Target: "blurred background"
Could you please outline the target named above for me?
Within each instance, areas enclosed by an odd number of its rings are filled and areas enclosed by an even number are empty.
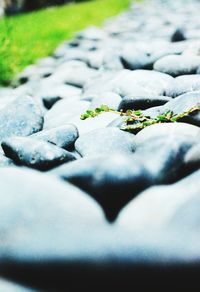
[[[31,11],[36,10],[41,8],[50,6],[55,5],[60,5],[72,2],[82,2],[86,0],[0,0],[1,13],[3,14],[10,15],[26,11]],[[90,1],[92,0],[87,0]]]

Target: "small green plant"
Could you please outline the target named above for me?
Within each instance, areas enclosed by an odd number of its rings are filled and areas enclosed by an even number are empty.
[[[103,105],[99,107],[94,110],[88,110],[80,117],[83,121],[84,120],[88,118],[93,118],[97,116],[102,113],[107,112],[115,113],[121,116],[125,117],[124,123],[121,127],[122,130],[133,132],[133,131],[143,129],[148,126],[161,123],[177,122],[186,117],[194,113],[195,112],[200,111],[200,104],[197,104],[188,110],[182,113],[178,114],[174,114],[173,111],[167,111],[153,118],[149,116],[144,115],[142,111],[140,110],[128,110],[125,112],[121,111],[117,111],[109,108],[107,105]]]

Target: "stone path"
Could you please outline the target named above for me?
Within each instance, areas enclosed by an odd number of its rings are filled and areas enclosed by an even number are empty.
[[[179,115],[200,103],[200,1],[163,1],[159,0],[135,5],[127,12],[106,22],[103,29],[92,27],[78,33],[74,39],[59,46],[52,57],[45,58],[30,66],[13,81],[13,88],[0,88],[0,276],[12,282],[0,281],[0,291],[65,291],[72,291],[79,286],[90,291],[111,286],[112,289],[132,287],[139,283],[141,289],[151,280],[165,279],[164,286],[173,279],[183,286],[188,279],[194,284],[200,270],[200,127],[200,115],[198,111],[176,123],[165,123],[152,125],[134,134],[120,129],[125,119],[114,112],[105,112],[93,118],[81,120],[79,116],[87,110],[92,110],[104,104],[115,110],[140,109],[147,115],[154,117],[169,111]],[[31,288],[21,288],[17,285],[24,285]]]

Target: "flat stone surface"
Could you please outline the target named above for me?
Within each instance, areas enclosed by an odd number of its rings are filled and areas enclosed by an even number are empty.
[[[120,130],[121,129],[109,127],[108,128],[95,130],[91,131],[90,132],[83,135],[80,138],[79,137],[75,143],[75,149],[83,156],[92,156],[100,154],[98,153],[105,154],[112,154],[116,152],[130,154],[134,152],[135,148],[134,135]]]

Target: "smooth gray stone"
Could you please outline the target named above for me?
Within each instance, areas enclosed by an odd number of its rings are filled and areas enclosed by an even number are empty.
[[[94,69],[84,66],[69,66],[68,68],[67,63],[65,68],[64,65],[53,74],[50,79],[53,82],[59,82],[63,84],[68,84],[73,86],[77,86],[78,88],[82,88],[86,83],[89,80],[97,76],[98,76],[98,71]]]
[[[11,158],[12,160],[21,165],[23,165],[41,170],[47,170],[69,161],[76,160],[75,156],[71,153],[48,142],[43,141],[30,138],[31,137],[12,137],[7,139],[3,141],[1,145],[7,157]]]
[[[146,70],[136,70],[132,71],[126,70],[124,74],[116,84],[117,85],[113,86],[115,92],[116,92],[122,96],[135,95],[141,96],[160,95],[165,95],[165,93],[168,87],[172,80],[172,77],[169,75],[154,71]]]
[[[117,216],[121,208],[140,192],[152,184],[151,177],[145,167],[137,157],[133,158],[134,157],[130,155],[114,154],[116,155],[104,156],[98,156],[91,158],[83,158],[55,169],[51,172],[72,183],[91,194],[91,196],[95,198],[103,208],[106,215],[109,221],[113,221]]]
[[[176,97],[180,95],[194,91],[199,91],[200,89],[200,75],[196,75],[185,75],[177,77],[173,80],[167,91],[167,93],[169,96]]]
[[[193,140],[197,139],[197,138],[200,133],[200,128],[196,126],[184,123],[164,123],[162,124],[155,124],[147,127],[140,131],[135,137],[136,148],[146,144],[148,143],[149,139],[154,139],[154,140],[163,138],[163,139],[169,140],[171,136],[177,139],[185,139],[185,141]]]
[[[90,132],[83,135],[76,140],[75,144],[75,148],[77,152],[81,154],[81,156],[94,156],[100,154],[98,153],[105,154],[112,154],[116,152],[129,154],[133,153],[135,149],[134,136],[134,135],[127,132],[121,131],[120,129],[112,127],[106,127],[108,128],[94,130]]]
[[[9,104],[0,111],[0,143],[4,139],[13,136],[27,136],[32,134],[41,130],[43,126],[43,116],[41,112],[40,107],[35,103],[34,99],[28,96],[24,96],[19,98],[18,98]]]
[[[73,117],[71,117],[68,121],[76,126],[78,130],[80,136],[82,136],[82,135],[90,132],[91,131],[104,128],[108,126],[113,120],[115,120],[118,115],[119,114],[109,112],[105,112],[93,118],[89,118],[85,120],[81,120],[80,117],[80,115]]]
[[[122,110],[125,111],[129,109],[139,110],[139,109],[143,110],[152,107],[164,105],[166,103],[171,100],[171,98],[167,96],[141,96],[134,95],[130,96],[125,96],[122,100],[118,108],[118,110]]]
[[[63,114],[72,115],[80,115],[84,113],[89,107],[90,106],[90,102],[86,101],[81,101],[77,96],[74,100],[72,99],[64,99],[59,101],[46,113],[45,118],[45,122],[48,120],[59,117]]]
[[[122,99],[121,98],[118,94],[111,92],[107,92],[97,95],[92,99],[91,104],[89,108],[92,109],[96,109],[96,108],[101,106],[102,105],[106,105],[110,108],[116,110],[117,110]]]
[[[58,127],[48,130],[44,130],[32,135],[31,134],[31,138],[42,140],[57,145],[57,146],[65,149],[70,150],[73,148],[74,144],[78,137],[79,136],[77,128],[74,125],[70,124],[66,124],[66,125]]]
[[[116,72],[112,71],[103,71],[100,76],[88,81],[85,85],[83,89],[83,91],[85,95],[89,95],[102,94],[106,92],[116,92],[116,87],[119,83],[122,78],[128,74],[128,70],[120,70]]]
[[[182,236],[182,232],[188,236],[194,235],[199,236],[199,213],[197,206],[199,205],[200,195],[200,185],[199,181],[200,177],[200,170],[174,184],[166,186],[156,186],[148,189],[143,192],[123,209],[118,218],[118,224],[133,233],[138,231],[145,234],[148,229],[152,233],[156,231],[165,231],[169,230],[178,236]],[[195,245],[193,241],[194,247],[195,249]]]
[[[67,113],[65,114],[55,115],[54,117],[45,119],[44,124],[44,130],[49,130],[60,127],[64,126],[68,124],[69,124],[70,119],[71,119],[75,116],[72,114]],[[79,114],[79,118],[80,120],[80,116]]]
[[[184,112],[195,106],[200,103],[200,91],[193,91],[195,92],[191,92],[183,94],[171,100],[167,103],[161,107],[162,111],[163,112],[168,110],[172,110],[174,114],[179,114]]]
[[[151,56],[145,51],[144,51],[137,49],[134,50],[130,48],[125,46],[125,48],[122,52],[121,57],[122,64],[124,65],[124,68],[132,70],[143,69],[149,69],[152,67],[152,63]]]
[[[196,137],[190,138],[186,135],[175,135],[170,133],[165,137],[156,137],[156,140],[154,137],[150,138],[144,143],[139,145],[136,150],[135,154],[141,161],[149,172],[154,183],[154,184],[158,184],[171,183],[176,181],[184,175],[183,171],[184,165],[184,159],[185,155],[191,148],[196,142]]]
[[[167,111],[171,111],[175,114],[181,114],[185,112],[198,105],[200,101],[200,91],[196,91],[192,92],[189,92],[181,95],[175,98],[166,103],[162,106],[154,107],[144,110],[143,114],[151,117],[155,117],[162,114],[166,113]],[[178,120],[181,122],[188,123],[196,126],[200,126],[200,115],[199,111],[198,111],[180,119]]]
[[[123,69],[125,70],[120,70],[116,72],[106,72],[97,78],[95,78],[90,82],[87,83],[84,88],[84,94],[96,94],[103,93],[107,91],[112,91],[122,96],[123,97],[129,95],[147,96],[152,95],[164,95],[169,85],[173,79],[172,76],[162,73],[156,71],[142,70],[136,70],[132,71]]]
[[[154,70],[162,72],[170,75],[175,77],[178,76],[183,75],[194,74],[198,71],[197,70],[200,65],[200,57],[195,55],[189,54],[185,54],[181,55],[172,55],[166,56],[158,60],[154,65]]]

